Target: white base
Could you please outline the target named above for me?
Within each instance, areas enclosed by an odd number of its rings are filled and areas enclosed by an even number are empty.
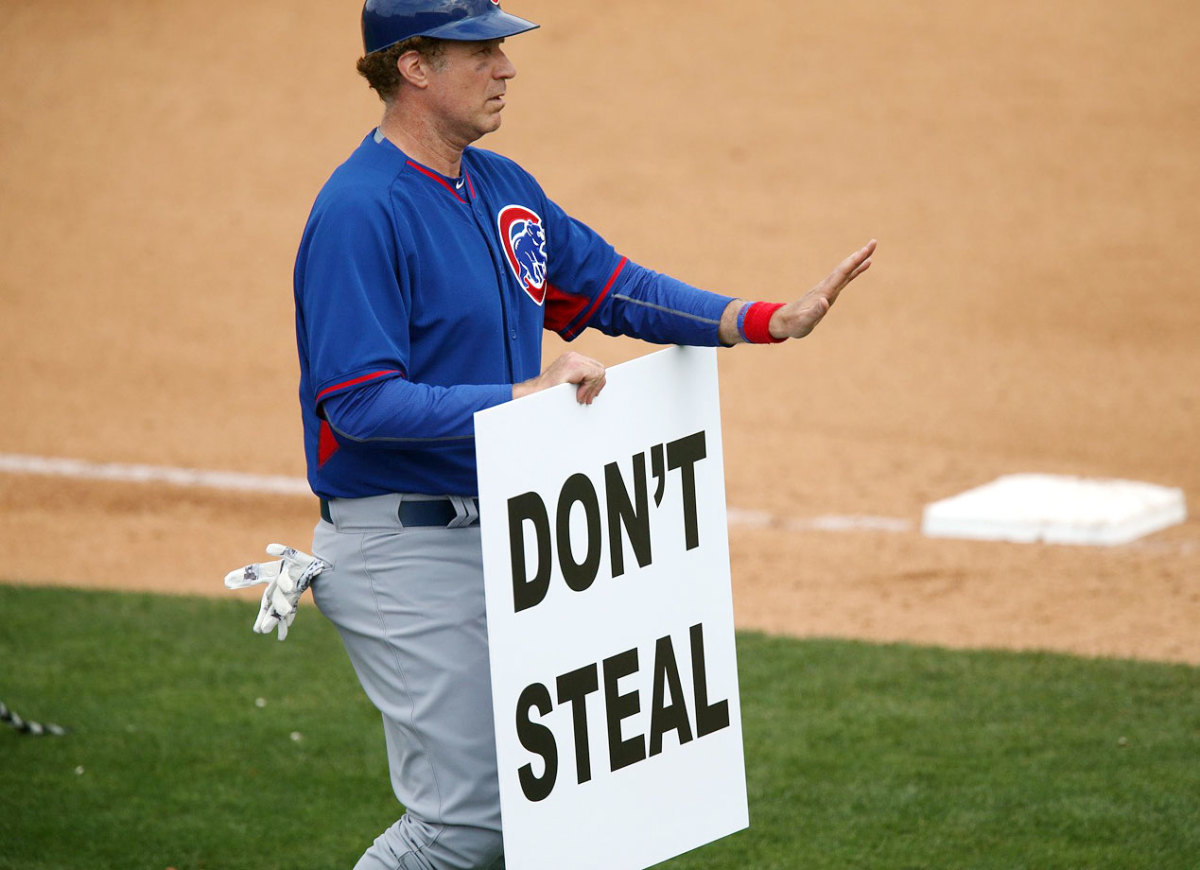
[[[1187,515],[1183,490],[1130,481],[1093,479],[1033,474],[1015,474],[926,506],[921,529],[926,536],[1069,544],[1102,545],[1121,545],[1185,520]]]

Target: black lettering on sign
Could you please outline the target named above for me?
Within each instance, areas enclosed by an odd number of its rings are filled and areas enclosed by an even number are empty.
[[[586,696],[598,690],[597,665],[591,664],[587,666],[557,677],[558,704],[571,703],[576,758],[577,778],[580,785],[591,779],[590,753],[587,721]]]
[[[656,444],[651,448],[652,470],[653,475],[656,481],[656,489],[654,499],[656,506],[660,506],[665,493],[666,477],[666,473],[664,453],[664,446],[661,444]]]
[[[602,555],[601,519],[598,496],[590,478],[578,472],[567,479],[560,493],[557,512],[557,540],[560,564],[564,579],[569,588],[578,593],[589,588],[596,579]],[[573,506],[578,503],[583,506],[586,519],[587,535],[587,547],[586,554],[581,562],[575,561],[570,534],[570,517]]]
[[[681,745],[693,739],[674,650],[669,634],[658,639],[656,643],[649,743],[649,755],[654,756],[662,751],[663,735],[670,730],[676,730]],[[669,691],[671,703],[666,703],[666,695]]]
[[[552,568],[549,518],[545,504],[536,492],[528,492],[508,499],[509,536],[515,613],[539,605],[548,592]],[[532,522],[537,546],[537,568],[532,578],[528,577],[525,553],[524,531],[527,522]]]
[[[697,736],[702,737],[727,727],[730,723],[728,701],[724,700],[709,705],[702,624],[696,624],[690,628],[690,640],[692,663],[693,686],[696,709]]]
[[[593,779],[587,702],[594,696],[604,707],[610,773],[663,754],[666,734],[675,731],[679,747],[731,726],[729,700],[709,701],[703,623],[690,626],[691,698],[685,696],[686,675],[681,675],[671,635],[655,640],[648,734],[625,735],[624,729],[642,710],[641,694],[650,678],[639,674],[639,651],[636,647],[560,675],[555,681],[558,706],[570,705],[578,784],[582,785]],[[516,705],[516,728],[520,744],[535,758],[517,769],[523,795],[531,802],[544,801],[555,788],[559,769],[558,742],[551,727],[540,721],[554,712],[550,691],[543,683],[532,683],[521,692]],[[621,680],[642,676],[631,690],[621,692]],[[553,721],[566,723],[561,716]],[[535,766],[544,769],[538,776]]]
[[[530,711],[535,707],[543,717],[552,711],[552,702],[548,689],[539,682],[524,688],[518,700],[516,714],[516,729],[518,737],[523,747],[543,759],[544,771],[540,777],[533,773],[533,764],[522,765],[517,772],[524,797],[533,802],[538,802],[548,797],[553,790],[557,776],[558,754],[553,731],[548,726],[530,720]]]
[[[621,678],[636,673],[638,669],[638,651],[634,648],[605,659],[603,663],[604,681],[604,694],[607,717],[608,739],[611,771],[615,771],[643,760],[647,756],[642,734],[623,740],[621,725],[623,720],[637,714],[640,710],[640,699],[636,690],[623,694],[619,693],[618,683]]]
[[[596,484],[584,473],[573,474],[563,483],[554,506],[554,529],[550,525],[550,511],[542,496],[532,490],[508,499],[508,527],[512,575],[514,614],[541,605],[548,593],[556,557],[566,587],[578,593],[588,590],[596,582],[607,544],[612,578],[621,577],[627,570],[624,545],[627,539],[640,569],[652,564],[651,510],[646,450],[631,457],[632,488],[619,462],[610,462],[603,468],[604,511]],[[685,546],[690,551],[700,546],[697,495],[696,464],[707,457],[706,433],[702,430],[685,437],[649,447],[649,472],[655,479],[654,507],[661,510],[670,472],[679,470]],[[586,540],[572,539],[571,520],[582,509]],[[536,565],[527,565],[526,536],[532,530]]]
[[[633,456],[634,495],[631,500],[618,464],[614,462],[605,466],[605,486],[607,506],[608,532],[612,574],[614,578],[622,575],[625,571],[622,529],[628,537],[639,566],[645,568],[651,561],[650,516],[648,498],[645,453],[640,453]]]
[[[695,474],[695,463],[706,458],[706,442],[705,434],[703,430],[667,444],[667,456],[669,470],[680,469],[684,491],[683,495],[686,548],[690,550],[699,547]]]

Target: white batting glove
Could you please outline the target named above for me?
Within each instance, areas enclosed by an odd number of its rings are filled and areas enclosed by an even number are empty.
[[[283,641],[295,616],[299,600],[314,578],[330,566],[322,560],[301,551],[272,542],[265,550],[269,555],[283,557],[278,561],[250,564],[227,574],[224,581],[226,588],[239,589],[265,583],[267,587],[263,594],[260,610],[253,627],[254,633],[267,634],[278,627],[278,640]]]

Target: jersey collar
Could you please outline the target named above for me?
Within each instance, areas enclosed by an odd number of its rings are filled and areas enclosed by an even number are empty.
[[[407,165],[441,186],[461,203],[466,204],[476,196],[473,184],[465,167],[462,168],[462,174],[460,178],[450,178],[420,164],[404,155]],[[396,148],[385,136],[380,128],[376,128],[373,134],[373,139],[377,145],[387,142]]]
[[[464,166],[461,178],[457,179],[451,179],[436,172],[408,158],[405,163],[444,188],[461,203],[466,204],[475,198],[475,190],[469,175]]]

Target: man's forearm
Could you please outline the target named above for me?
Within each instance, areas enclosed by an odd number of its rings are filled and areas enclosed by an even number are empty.
[[[740,310],[747,301],[740,299],[734,299],[726,307],[721,317],[718,329],[719,340],[722,345],[731,346],[741,343],[743,339],[738,329],[737,321]]]

